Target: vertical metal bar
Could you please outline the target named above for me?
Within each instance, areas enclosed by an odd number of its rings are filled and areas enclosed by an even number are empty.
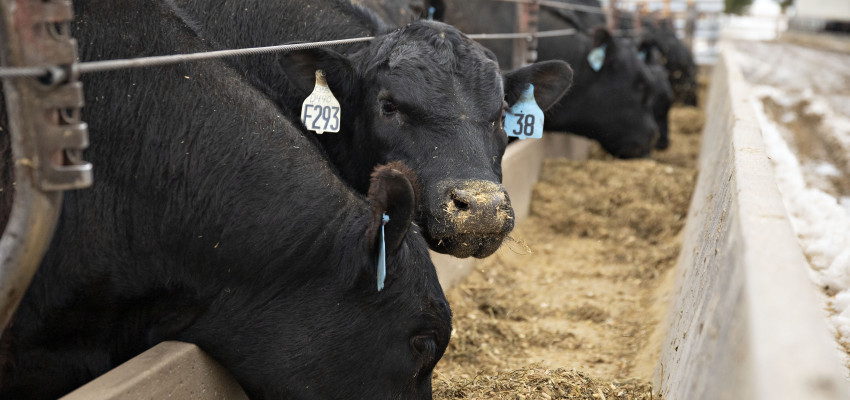
[[[635,35],[640,35],[642,32],[642,18],[645,4],[641,3],[636,3],[633,18],[633,30]]]
[[[515,31],[529,34],[528,38],[515,39],[512,62],[512,68],[519,68],[529,64],[535,62],[537,58],[537,45],[538,41],[536,34],[538,30],[539,12],[539,0],[533,0],[526,2],[518,2],[516,5],[516,22]]]
[[[617,0],[609,0],[608,8],[605,10],[606,20],[606,25],[609,31],[613,32],[619,29],[619,16],[620,18],[619,1]]]
[[[513,39],[513,48],[511,64],[511,69],[515,69],[523,66],[526,58],[527,58],[527,47],[525,43],[525,39]],[[515,22],[515,32],[524,32],[527,25],[524,12],[524,5],[521,1],[515,4],[515,11],[516,15]]]
[[[0,329],[7,325],[27,288],[51,240],[61,207],[63,189],[87,187],[91,184],[91,165],[79,159],[80,153],[88,144],[87,126],[79,120],[79,110],[83,102],[81,83],[72,81],[64,83],[55,81],[68,75],[57,69],[57,73],[43,79],[23,78],[4,79],[3,84],[15,172],[14,199],[10,216],[0,242]],[[76,60],[76,42],[70,39],[71,2],[67,0],[0,0],[0,65],[14,67],[41,65],[70,66]]]
[[[688,0],[687,3],[686,19],[684,41],[688,48],[693,52],[693,45],[694,37],[697,15],[696,5],[694,0]]]
[[[537,56],[538,39],[536,35],[538,31],[539,21],[539,11],[540,5],[539,0],[533,0],[533,2],[525,4],[525,12],[527,15],[527,32],[532,36],[527,41],[526,45],[527,47],[526,57],[524,61],[526,65],[536,62]]]

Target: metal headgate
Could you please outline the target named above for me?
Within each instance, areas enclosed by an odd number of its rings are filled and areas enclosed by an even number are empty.
[[[0,241],[0,329],[8,324],[34,274],[50,242],[60,212],[63,190],[90,187],[92,179],[92,165],[81,160],[82,150],[88,146],[87,125],[80,121],[80,110],[83,105],[82,85],[77,80],[73,65],[77,57],[77,44],[70,36],[70,24],[73,12],[71,0],[0,0],[0,66],[18,68],[23,74],[27,68],[53,66],[48,74],[37,78],[25,77],[8,77],[2,80],[8,117],[7,126],[1,139],[11,141],[13,164],[3,160],[6,167],[14,164],[14,198],[10,216]]]

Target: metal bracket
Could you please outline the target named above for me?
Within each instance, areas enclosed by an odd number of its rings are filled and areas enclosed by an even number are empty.
[[[88,146],[88,132],[86,124],[80,121],[80,109],[83,105],[82,85],[70,71],[77,58],[76,43],[70,36],[70,22],[74,14],[70,0],[0,0],[0,65],[8,67],[57,66],[48,68],[52,73],[40,78],[10,78],[2,80],[8,119],[7,137],[1,139],[11,141],[15,175],[14,190],[14,202],[0,242],[0,329],[8,323],[28,286],[51,240],[61,208],[62,190],[89,187],[92,180],[92,165],[83,161],[80,156],[83,149]],[[10,167],[8,160],[0,160],[6,164],[1,167]]]
[[[73,74],[67,73],[77,58],[76,41],[70,37],[70,22],[73,16],[71,2],[66,0],[38,1],[15,0],[11,2],[12,8],[8,10],[13,26],[5,28],[17,31],[9,34],[19,38],[17,43],[7,43],[8,48],[0,58],[4,66],[17,67],[48,65],[64,67],[68,70],[60,69],[41,79],[7,79],[4,83],[12,133],[19,131],[26,135],[31,134],[36,139],[26,142],[22,154],[15,154],[16,168],[33,168],[35,182],[43,190],[64,190],[90,187],[92,180],[92,166],[80,159],[81,151],[88,146],[88,136],[87,125],[79,120],[79,112],[84,103],[81,85]],[[30,118],[29,123],[15,120],[16,114],[21,118]],[[19,113],[12,113],[12,107],[21,108]]]

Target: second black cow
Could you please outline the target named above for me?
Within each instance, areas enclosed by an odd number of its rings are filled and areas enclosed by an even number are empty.
[[[227,1],[222,0],[174,0],[181,10],[198,20],[198,32],[217,48],[233,48],[279,44],[284,42],[326,40],[376,35],[374,41],[333,49],[322,48],[289,53],[277,60],[268,56],[234,58],[229,62],[293,116],[300,116],[303,101],[314,88],[316,70],[326,73],[328,85],[341,104],[341,126],[339,134],[325,133],[317,137],[344,179],[359,191],[367,191],[369,171],[375,166],[393,160],[405,161],[420,177],[424,193],[416,220],[432,249],[459,257],[484,257],[494,252],[513,228],[513,210],[502,182],[501,159],[508,142],[500,118],[529,84],[534,84],[536,101],[545,111],[566,93],[573,74],[565,62],[540,63],[501,75],[497,64],[485,49],[453,27],[439,22],[417,21],[392,31],[371,11],[342,0],[299,1],[267,0]]]

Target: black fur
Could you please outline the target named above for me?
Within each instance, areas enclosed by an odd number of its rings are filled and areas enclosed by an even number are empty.
[[[657,20],[645,18],[643,24],[643,36],[655,42],[661,56],[658,62],[666,69],[669,82],[674,94],[674,101],[687,105],[696,106],[698,86],[697,81],[698,70],[691,52],[685,44],[678,38],[670,20],[664,19]]]
[[[651,95],[652,99],[652,107],[655,120],[659,128],[659,137],[654,148],[662,150],[668,148],[670,144],[669,131],[669,112],[675,99],[675,95],[670,85],[668,77],[668,72],[663,65],[660,64],[660,51],[656,42],[650,38],[643,38],[638,46],[638,50],[644,54],[644,63],[649,70],[653,82],[650,86],[653,90]]]
[[[394,399],[431,399],[430,373],[446,348],[451,330],[449,309],[422,237],[402,224],[414,215],[413,185],[405,178],[377,179],[374,197],[382,199],[381,210],[400,217],[386,239],[393,245],[387,256],[388,274],[384,290],[376,291],[378,207],[350,189],[335,174],[322,151],[296,128],[269,100],[221,62],[211,61],[83,75],[86,97],[83,118],[89,125],[91,146],[84,156],[95,165],[95,185],[90,189],[67,192],[55,237],[0,349],[0,360],[5,360],[0,398],[56,398],[163,340],[180,340],[195,343],[230,370],[252,398],[322,399],[333,398]],[[81,60],[111,59],[207,50],[191,29],[155,0],[75,1],[74,37],[79,39]]]

